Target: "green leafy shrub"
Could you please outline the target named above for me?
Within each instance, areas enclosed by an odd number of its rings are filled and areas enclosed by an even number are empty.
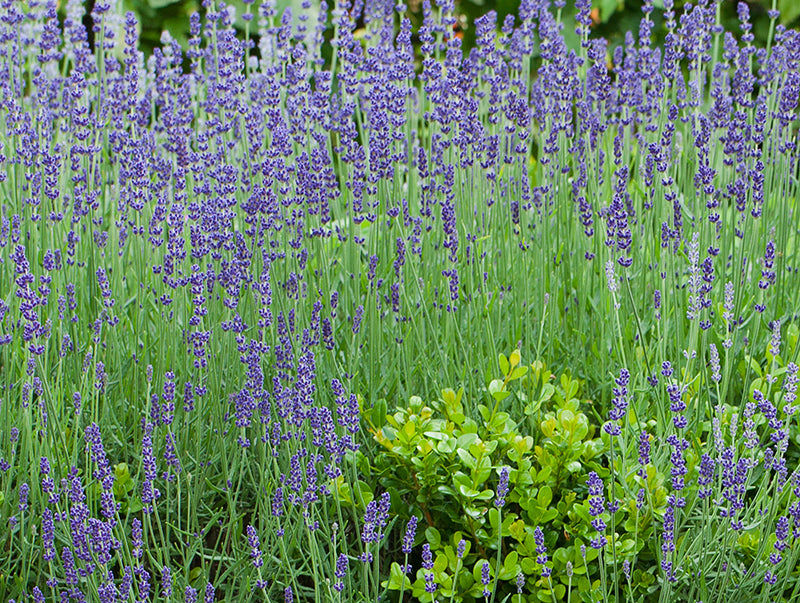
[[[445,389],[438,400],[427,403],[413,395],[407,406],[385,416],[385,425],[372,424],[372,415],[366,416],[375,440],[382,446],[373,463],[381,484],[392,496],[392,500],[407,500],[409,514],[419,514],[426,525],[425,538],[435,553],[434,572],[441,595],[460,602],[482,599],[481,569],[484,561],[490,561],[492,576],[497,576],[509,592],[516,592],[516,577],[521,573],[547,598],[563,599],[571,582],[585,592],[592,588],[586,564],[596,558],[596,552],[588,551],[585,563],[579,552],[590,527],[582,508],[586,475],[590,469],[607,474],[599,461],[605,446],[587,412],[592,401],[580,399],[582,383],[565,371],[556,377],[540,360],[529,366],[520,365],[520,353],[517,349],[508,357],[500,354],[501,377],[488,384],[486,404],[478,404],[480,419],[469,418],[464,413],[463,390]],[[548,548],[554,552],[552,581],[541,579],[533,533],[538,525],[548,534]],[[500,468],[510,467],[507,503],[502,509],[495,505]],[[512,403],[524,406],[527,418],[517,423],[505,409]],[[399,589],[402,582],[400,564],[396,564],[389,586]],[[455,551],[462,536],[470,544],[462,562]],[[422,571],[412,584],[415,596],[425,591]],[[572,571],[568,572],[566,563],[572,559]]]

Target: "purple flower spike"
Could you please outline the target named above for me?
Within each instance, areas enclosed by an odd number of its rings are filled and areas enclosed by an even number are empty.
[[[412,516],[408,522],[403,540],[402,551],[406,555],[411,553],[415,537],[418,520],[417,516]]]
[[[262,551],[261,553],[259,538],[255,529],[252,525],[248,525],[246,529],[248,544],[251,550],[250,555],[254,567],[259,568],[263,566]]]
[[[167,600],[172,596],[173,589],[172,584],[172,577],[171,570],[168,566],[164,566],[162,570],[162,590],[161,594],[164,599]]]
[[[502,508],[505,504],[505,498],[508,493],[509,469],[506,465],[500,471],[499,483],[498,484],[496,496],[494,503],[495,507]]]
[[[484,563],[481,569],[481,581],[483,588],[482,595],[486,598],[490,597],[492,593],[489,587],[491,582],[490,571],[490,565],[488,561],[484,561]]]
[[[337,560],[334,575],[337,580],[334,584],[334,588],[337,592],[341,592],[344,588],[344,579],[347,575],[348,567],[348,557],[343,553],[340,554]]]
[[[598,534],[590,543],[593,548],[597,549],[601,549],[605,546],[606,542],[604,534],[606,527],[604,520],[600,517],[605,509],[604,498],[603,494],[604,488],[603,482],[595,471],[589,473],[587,481],[590,507],[589,512],[594,519],[592,525]]]
[[[548,561],[547,550],[544,539],[544,535],[541,527],[537,526],[534,532],[534,541],[536,544],[536,550],[537,556],[536,560],[542,567],[542,577],[547,578],[551,575],[552,569],[546,565]]]
[[[765,253],[763,260],[762,277],[759,281],[758,285],[760,289],[766,290],[767,289],[776,282],[776,274],[774,270],[775,250],[775,246],[773,241],[769,240],[766,246]]]
[[[424,543],[422,550],[422,567],[425,572],[424,574],[425,578],[425,592],[429,594],[435,593],[437,589],[437,586],[434,575],[432,571],[434,565],[432,554],[429,543]]]
[[[627,387],[630,379],[630,374],[628,370],[623,368],[615,382],[616,387],[613,388],[614,399],[612,401],[612,407],[608,414],[609,422],[604,425],[604,429],[611,437],[621,435],[621,426],[615,422],[622,420],[626,415],[629,402],[628,391]]]

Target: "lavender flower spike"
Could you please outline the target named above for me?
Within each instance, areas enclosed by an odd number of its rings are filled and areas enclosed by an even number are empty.
[[[495,507],[502,508],[505,504],[505,499],[508,492],[509,468],[505,466],[501,468],[498,486],[496,496],[494,503]]]

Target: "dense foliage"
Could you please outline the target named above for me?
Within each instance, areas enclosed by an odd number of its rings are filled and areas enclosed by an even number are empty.
[[[526,0],[501,23],[492,11],[475,20],[475,47],[465,52],[452,1],[422,2],[422,24],[416,29],[402,4],[337,5],[307,12],[278,11],[273,2],[244,2],[238,18],[219,1],[190,16],[186,50],[169,33],[146,60],[135,15],[97,1],[87,17],[80,0],[67,1],[62,22],[55,1],[0,3],[0,526],[0,599],[20,601],[378,601],[624,601],[795,600],[800,589],[796,564],[800,549],[800,434],[795,423],[798,350],[800,33],[782,25],[771,8],[765,48],[756,44],[747,4],[738,4],[736,37],[722,25],[723,5],[707,0],[685,9],[645,2],[640,24],[616,49],[595,35],[591,1],[575,1],[575,22],[548,0]]]
[[[133,11],[138,20],[140,37],[139,45],[148,57],[160,43],[162,31],[166,30],[185,47],[189,37],[189,17],[194,11],[203,14],[206,9],[202,0],[123,0],[123,9]],[[592,0],[592,26],[599,35],[609,39],[612,48],[622,43],[627,30],[637,30],[643,4],[643,0]],[[457,16],[455,30],[462,38],[466,49],[475,45],[475,20],[490,10],[496,10],[501,22],[506,15],[518,13],[520,0],[457,0],[454,10]],[[772,7],[780,10],[779,22],[786,26],[796,26],[800,17],[800,3],[790,0],[770,0],[749,0],[749,4],[756,44],[764,47],[768,36],[770,20],[767,13]],[[572,2],[567,2],[562,11],[562,18],[570,28],[563,32],[568,46],[578,49],[579,39],[571,33],[576,13]],[[736,1],[722,2],[720,18],[723,25],[732,30],[736,29]],[[320,0],[315,0],[304,8],[301,0],[276,0],[276,8],[280,12],[287,8],[297,12],[303,10],[316,12]],[[423,17],[421,0],[412,0],[407,5],[406,15],[415,27],[421,25]],[[244,33],[246,22],[241,17],[246,11],[247,3],[242,0],[230,0],[227,4],[235,9],[238,17],[233,23],[240,33]],[[660,14],[652,16],[659,27],[653,34],[658,45],[663,44]],[[676,0],[675,7],[681,10],[689,2],[685,0]],[[663,2],[654,2],[658,9],[663,9]],[[364,23],[356,19],[356,28],[361,27]],[[90,11],[94,0],[90,0],[86,3]],[[332,32],[330,26],[327,30],[328,37]]]

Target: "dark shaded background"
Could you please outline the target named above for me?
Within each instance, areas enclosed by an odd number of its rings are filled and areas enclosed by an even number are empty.
[[[159,45],[162,31],[166,30],[184,46],[188,36],[189,17],[194,11],[204,13],[201,0],[123,0],[123,10],[137,13],[141,29],[140,38],[142,50],[148,55]],[[622,42],[626,31],[638,32],[638,23],[641,16],[642,0],[593,0],[594,36],[606,37],[612,48]],[[756,45],[765,46],[769,28],[769,19],[766,11],[774,6],[781,11],[780,22],[788,27],[800,26],[800,0],[748,0]],[[496,10],[499,24],[507,14],[515,14],[519,5],[519,0],[456,0],[456,9],[460,16],[459,23],[465,46],[468,50],[474,43],[474,30],[472,26],[474,19],[490,10]],[[739,0],[722,0],[721,5],[724,25],[728,31],[739,32],[736,8]],[[566,26],[564,32],[568,44],[577,46],[577,39],[572,33],[574,29],[574,0],[568,0],[562,15]],[[655,0],[656,10],[652,15],[656,24],[654,34],[658,43],[664,38],[661,26],[662,0]],[[414,26],[422,21],[421,0],[406,0]],[[289,6],[297,15],[301,10],[301,0],[276,0],[279,13]],[[226,4],[235,6],[237,15],[245,13],[246,5],[240,0],[228,0]],[[676,9],[680,12],[689,0],[675,0]],[[237,26],[244,32],[244,21],[237,18]],[[250,8],[255,13],[261,2],[257,0]],[[91,10],[94,0],[88,0],[87,13]],[[251,30],[257,30],[257,18],[251,25]],[[333,5],[337,0],[329,0],[329,6]],[[320,0],[314,0],[315,10]]]

